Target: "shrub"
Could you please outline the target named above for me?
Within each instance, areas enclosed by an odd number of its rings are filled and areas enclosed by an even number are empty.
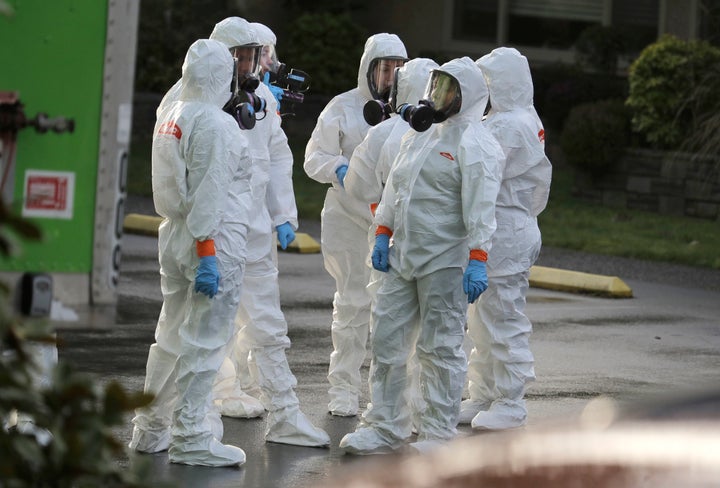
[[[717,82],[720,78],[720,61],[708,68],[705,78],[691,95],[692,99],[706,100],[702,112],[697,116],[696,125],[687,138],[681,145],[681,150],[695,153],[703,157],[720,157],[720,98],[717,93]]]
[[[714,110],[717,106],[720,90],[716,81],[711,79],[710,74],[720,59],[720,50],[704,41],[684,41],[666,34],[660,40],[644,49],[630,67],[629,76],[629,95],[625,104],[632,110],[632,128],[642,134],[654,146],[667,149],[677,149],[697,129],[698,121],[706,116],[708,109]]]
[[[150,486],[143,479],[144,463],[139,463],[131,469],[120,467],[115,458],[124,452],[124,446],[112,433],[111,428],[124,422],[124,416],[135,408],[148,404],[152,398],[142,393],[126,393],[118,383],[112,382],[102,391],[91,376],[76,372],[69,366],[60,361],[54,368],[52,386],[42,387],[33,378],[37,376],[37,366],[29,342],[54,344],[47,321],[24,319],[13,312],[9,287],[0,281],[0,454],[0,487],[68,487],[72,486],[135,487]],[[25,240],[40,239],[40,232],[37,227],[7,212],[4,204],[0,201],[0,255],[7,256],[9,251],[8,236],[12,233]],[[32,419],[36,427],[51,434],[49,442],[30,431],[14,427],[6,428],[5,424],[16,410]]]
[[[165,93],[180,77],[183,60],[188,48],[195,40],[208,37],[217,22],[226,17],[237,15],[242,16],[237,8],[229,8],[227,0],[167,0],[163,1],[141,1],[138,32],[135,90],[139,92]]]
[[[290,25],[288,40],[283,42],[283,61],[290,66],[307,72],[311,78],[310,91],[315,94],[335,95],[357,86],[358,69],[365,42],[368,36],[365,30],[353,21],[348,14],[334,14],[323,12],[321,13],[308,13],[301,15]]]
[[[613,99],[578,105],[571,110],[561,135],[560,143],[568,163],[582,171],[595,175],[601,174],[611,168],[621,155],[629,140],[629,113],[621,99]]]
[[[554,64],[532,69],[532,74],[534,86],[534,100],[536,108],[547,128],[560,130],[563,126],[566,118],[573,107],[583,103],[587,103],[614,98],[625,98],[627,94],[627,81],[623,78],[613,75],[592,73],[585,73],[578,65],[567,65]]]

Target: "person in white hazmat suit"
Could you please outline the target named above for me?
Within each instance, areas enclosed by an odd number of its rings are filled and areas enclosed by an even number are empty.
[[[350,196],[369,206],[373,213],[380,200],[392,164],[399,151],[402,137],[410,128],[407,122],[396,114],[397,109],[404,104],[416,104],[423,96],[431,70],[440,67],[434,60],[426,58],[413,58],[397,69],[389,100],[391,107],[391,117],[370,128],[366,136],[353,152],[344,181],[345,189]],[[371,237],[374,245],[374,230]]]
[[[528,343],[533,326],[524,312],[530,269],[538,257],[541,247],[541,235],[536,218],[545,207],[549,196],[552,168],[544,150],[544,128],[533,106],[533,84],[527,59],[514,48],[500,47],[476,61],[484,74],[489,87],[491,108],[485,121],[486,126],[498,140],[506,155],[501,187],[496,204],[497,227],[488,261],[489,288],[468,311],[468,333],[474,346],[469,356],[468,377],[469,399],[463,401],[459,423],[470,423],[474,429],[499,430],[522,426],[526,423],[527,411],[524,399],[526,384],[534,379],[533,357]]]
[[[248,82],[252,84],[254,73],[258,68],[261,45],[254,29],[247,20],[237,17],[229,17],[218,23],[211,34],[214,39],[226,45],[236,62],[236,75],[234,83]],[[266,409],[258,398],[246,394],[235,381],[235,368],[231,360],[226,359],[219,370],[217,383],[214,388],[215,394],[220,397],[215,401],[220,409],[225,402],[225,411],[237,417],[251,418],[261,416]],[[164,96],[156,111],[158,117],[167,106],[178,100],[182,85],[179,79]],[[254,122],[257,115],[253,115],[252,121],[244,120],[245,123]],[[243,130],[242,137],[246,136]],[[251,143],[249,138],[246,143]],[[230,348],[234,347],[231,342]]]
[[[246,455],[239,447],[221,444],[222,424],[212,409],[212,386],[234,331],[233,320],[239,301],[246,248],[246,236],[251,202],[250,173],[251,161],[246,141],[234,119],[221,109],[229,99],[234,60],[226,46],[216,41],[202,39],[193,43],[187,53],[183,66],[178,100],[168,104],[160,111],[153,133],[152,158],[152,184],[155,210],[164,218],[157,233],[163,303],[146,368],[145,391],[156,395],[151,404],[136,411],[130,448],[150,454],[169,449],[169,461],[177,463],[210,466],[242,465]]]
[[[277,38],[273,31],[268,27],[260,23],[254,22],[250,24],[254,28],[259,40],[263,46],[259,62],[260,66],[259,78],[274,96],[274,101],[268,101],[269,106],[274,105],[274,111],[279,113],[283,93],[283,89],[270,83],[270,77],[271,73],[277,73],[281,63],[278,58],[276,48]]]
[[[297,215],[292,184],[292,156],[277,113],[277,102],[264,83],[255,90],[268,101],[268,110],[265,118],[258,120],[250,139],[250,148],[253,161],[253,188],[255,206],[248,236],[248,256],[239,311],[235,322],[240,330],[229,354],[230,365],[226,362],[221,370],[215,392],[222,414],[235,417],[251,417],[259,415],[252,397],[246,394],[246,390],[262,397],[265,408],[269,411],[266,437],[268,441],[309,446],[327,446],[330,438],[324,431],[313,426],[300,409],[294,390],[297,381],[290,371],[284,351],[291,344],[287,335],[287,324],[280,308],[280,303],[275,238],[272,233],[273,227],[283,250],[294,240],[294,231],[297,227]],[[238,22],[238,18],[231,18],[218,24],[211,35],[229,45],[240,41],[249,42],[247,29]],[[254,22],[251,26],[259,43],[264,46],[274,44],[275,37],[271,29]],[[254,361],[248,361],[248,352],[252,355]]]
[[[500,170],[504,156],[498,143],[480,121],[489,96],[481,71],[471,59],[464,57],[446,63],[432,72],[424,99],[433,112],[434,123],[424,132],[410,132],[404,137],[375,216],[376,241],[372,256],[373,268],[384,272],[373,309],[371,380],[371,402],[355,432],[347,434],[339,444],[347,453],[366,454],[397,450],[410,437],[412,425],[405,396],[408,380],[407,363],[413,344],[421,367],[420,379],[426,407],[420,416],[416,449],[423,450],[455,436],[468,359],[462,349],[467,304],[476,300],[487,285],[485,265],[495,227],[495,203],[500,183]]]
[[[294,390],[297,381],[290,371],[284,351],[290,344],[287,334],[287,325],[280,309],[273,225],[283,248],[294,239],[294,229],[298,228],[292,181],[292,156],[284,133],[279,126],[279,117],[272,105],[274,99],[263,84],[259,84],[254,92],[271,104],[265,115],[257,115],[251,138],[242,130],[240,136],[247,139],[252,160],[253,205],[248,230],[247,256],[240,307],[237,312],[235,330],[243,331],[231,343],[217,377],[214,389],[215,403],[223,415],[248,418],[261,416],[267,407],[269,411],[265,435],[267,441],[312,446],[324,446],[329,444],[329,436],[323,431],[313,426],[301,411]],[[256,31],[249,22],[239,17],[229,17],[216,24],[209,37],[224,44],[237,60],[236,70],[241,79],[252,79],[256,71],[262,45]],[[260,349],[262,369],[252,376],[248,373],[238,375],[247,365],[247,350],[255,348]],[[265,403],[243,391],[239,380],[257,378]],[[162,100],[159,110],[178,96],[178,82]],[[238,342],[243,343],[244,352],[233,352]]]
[[[276,242],[280,242],[283,249],[294,240],[297,227],[297,214],[292,183],[293,158],[274,105],[270,105],[264,116],[258,119],[248,139],[253,171],[252,179],[253,201],[248,232],[247,254],[241,299],[235,322],[239,331],[228,353],[232,366],[229,375],[227,361],[223,366],[215,390],[215,400],[224,416],[251,417],[260,415],[264,408],[268,410],[265,440],[272,442],[318,447],[329,445],[330,439],[326,432],[314,426],[300,409],[299,402],[294,390],[297,382],[289,367],[285,352],[290,345],[285,318],[281,310],[276,253]],[[266,40],[261,40],[256,29],[242,18],[232,17],[217,23],[209,38],[221,41],[228,47],[248,45],[257,42],[261,47]],[[241,381],[252,387],[255,376],[263,398],[260,405],[242,389]],[[275,99],[264,84],[260,83],[255,92],[271,104]],[[248,368],[248,350],[253,355],[253,375]],[[248,75],[238,68],[239,75]]]
[[[224,415],[239,418],[251,418],[261,416],[265,409],[257,399],[261,398],[262,392],[257,381],[257,370],[253,359],[251,360],[251,345],[252,337],[248,336],[245,321],[251,319],[246,312],[241,311],[236,319],[236,323],[240,330],[232,348],[218,375],[218,381],[214,389],[216,396],[216,402]],[[267,177],[275,176],[267,184],[266,194],[277,201],[273,208],[289,208],[290,220],[297,225],[297,215],[292,187],[284,195],[276,196],[271,192],[277,187],[282,191],[282,186],[292,179],[292,158],[287,141],[283,144],[284,133],[279,129],[278,105],[281,95],[277,95],[271,89],[283,90],[265,83],[265,87],[270,89],[274,96],[267,99],[268,111],[267,120],[258,121],[253,131],[253,137],[258,136],[258,132],[266,131],[259,135],[258,148],[262,151],[263,146],[260,142],[265,141],[268,145],[268,154],[261,158],[266,161],[275,157],[276,165],[266,164]],[[249,24],[253,29],[258,43],[262,45],[258,68],[260,78],[278,63],[275,51],[276,36],[267,26],[254,22]],[[265,216],[269,202],[258,201],[258,226],[262,234],[272,227],[271,223],[263,224],[270,216]],[[269,239],[269,252],[276,266],[276,252],[275,239]],[[279,308],[268,316],[276,316],[272,322],[281,324],[284,319]],[[290,233],[293,229],[292,225],[283,227],[287,232],[287,236],[280,236],[286,241],[285,248],[292,240]],[[234,19],[232,32],[238,32],[245,36],[246,29],[237,27],[241,24]],[[253,263],[248,263],[246,267],[246,277],[253,271]],[[269,277],[268,290],[276,279]],[[250,41],[246,38],[236,39],[232,42]],[[280,299],[272,298],[270,306]],[[225,29],[217,28],[216,32],[222,33]],[[260,255],[262,259],[268,259],[268,255]],[[278,196],[285,201],[278,202]],[[266,91],[258,87],[258,92]]]
[[[411,129],[407,122],[397,115],[397,109],[406,104],[416,104],[423,96],[431,70],[440,67],[435,61],[427,58],[414,58],[405,63],[402,67],[396,68],[396,74],[389,99],[391,117],[370,128],[362,143],[358,145],[353,153],[344,182],[347,193],[370,207],[373,214],[381,198],[392,164],[399,152],[402,138]],[[414,355],[409,362],[411,373],[411,381],[415,386],[408,389],[410,403],[412,412],[420,412],[423,408],[423,401],[416,382],[418,378],[418,365]],[[372,269],[368,290],[373,301],[381,272]],[[368,235],[370,241],[367,256],[367,265],[371,268],[370,253],[375,241],[375,226],[371,224]]]
[[[350,159],[357,145],[361,143],[370,127],[363,117],[363,108],[366,102],[377,99],[387,99],[394,75],[394,68],[403,64],[407,58],[406,48],[395,34],[381,33],[370,36],[366,41],[358,73],[358,86],[333,98],[322,111],[305,150],[304,168],[308,176],[319,182],[333,184],[327,191],[321,216],[321,246],[325,267],[336,283],[331,331],[334,350],[331,354],[328,378],[330,384],[328,409],[332,415],[353,416],[358,413],[361,384],[360,369],[365,359],[370,317],[370,297],[367,288],[371,272],[364,262],[367,255],[367,233],[373,219],[368,205],[349,195],[342,187]]]
[[[263,395],[257,383],[257,372],[250,360],[250,340],[243,329],[242,318],[244,314],[238,313],[236,324],[239,329],[238,335],[231,346],[229,353],[218,374],[218,379],[214,388],[217,405],[223,415],[238,418],[253,418],[261,416],[266,411],[259,398]],[[262,77],[268,63],[265,47],[270,44],[274,46],[276,38],[273,32],[262,24],[253,22],[246,24],[244,19],[232,17],[219,22],[213,31],[215,36],[227,41],[226,45],[241,42],[245,45],[261,45],[256,66],[245,67],[249,73],[258,72],[258,78]],[[259,87],[255,90],[264,93],[268,112],[277,113],[277,99],[267,96],[265,89]],[[275,124],[264,124],[256,123],[254,130],[258,131],[271,127]],[[271,242],[273,257],[275,262],[275,248]],[[261,149],[262,144],[258,144],[256,149]]]

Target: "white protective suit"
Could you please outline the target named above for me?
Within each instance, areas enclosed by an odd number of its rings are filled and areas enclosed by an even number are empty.
[[[544,128],[533,106],[533,84],[527,59],[515,49],[502,47],[494,50],[477,61],[488,83],[492,107],[485,121],[486,126],[498,140],[506,155],[501,187],[496,205],[497,227],[487,265],[489,287],[468,310],[468,333],[474,346],[470,354],[468,374],[470,399],[464,401],[460,421],[479,429],[505,429],[525,425],[527,414],[524,398],[526,384],[534,379],[533,356],[528,345],[532,326],[524,312],[530,268],[538,257],[541,246],[541,236],[536,218],[545,207],[549,196],[552,168],[544,150]]]
[[[287,325],[280,309],[275,238],[272,233],[276,226],[289,221],[293,229],[297,229],[297,215],[292,184],[292,171],[293,159],[284,132],[280,127],[280,118],[277,113],[277,102],[262,82],[255,92],[266,100],[268,112],[264,119],[257,121],[252,133],[250,145],[254,161],[254,193],[266,196],[256,200],[255,219],[249,231],[249,251],[255,251],[257,259],[247,260],[241,307],[236,318],[236,325],[239,331],[227,359],[220,370],[214,392],[222,415],[241,418],[259,417],[266,409],[258,399],[263,395],[257,381],[257,370],[254,360],[250,361],[253,338],[245,324],[256,319],[258,324],[266,323],[283,335],[287,335]],[[220,22],[210,36],[227,40],[226,44],[238,42],[275,45],[276,40],[274,33],[263,24],[250,23],[251,32],[243,24],[241,29],[236,17],[232,22]],[[264,303],[255,303],[257,294],[264,294]],[[277,218],[270,215],[269,206],[272,202]]]
[[[147,364],[145,391],[157,395],[151,406],[136,410],[131,448],[144,452],[158,452],[169,448],[169,461],[187,464],[215,466],[244,464],[246,454],[239,448],[221,444],[222,424],[212,410],[212,386],[234,331],[233,320],[239,301],[246,248],[247,225],[252,197],[250,185],[251,162],[246,142],[235,120],[220,109],[230,97],[229,89],[233,71],[233,60],[226,46],[216,41],[198,40],[190,47],[184,62],[178,100],[167,105],[160,113],[154,129],[152,155],[152,180],[155,209],[163,218],[158,235],[159,257],[163,303]],[[220,278],[218,292],[212,299],[193,290],[198,262],[196,242],[213,238]]]
[[[245,393],[236,381],[236,368],[231,359],[227,358],[220,367],[214,388],[215,401],[217,408],[222,410],[224,400],[226,411],[234,416],[248,418],[257,417],[263,414],[265,409],[261,401],[256,398]],[[247,45],[259,45],[259,41],[251,24],[244,19],[237,17],[231,17],[225,19],[217,24],[214,31],[214,40],[221,42],[228,47]],[[158,118],[168,105],[178,100],[180,93],[182,80],[178,80],[165,95],[161,101],[156,112]],[[235,341],[232,341],[229,347],[230,352],[234,347]],[[253,178],[257,177],[253,173]]]
[[[370,278],[370,270],[364,261],[368,253],[367,240],[368,230],[372,222],[372,215],[367,204],[348,194],[340,185],[336,175],[337,168],[348,164],[357,145],[361,143],[370,127],[363,118],[363,106],[372,98],[367,76],[373,59],[385,57],[407,57],[406,50],[401,40],[394,34],[382,33],[370,36],[366,42],[358,73],[358,86],[333,98],[321,113],[306,148],[304,168],[308,176],[321,183],[331,183],[332,187],[328,189],[321,215],[321,245],[325,267],[336,283],[331,331],[334,349],[331,355],[328,376],[330,385],[328,410],[335,415],[348,416],[357,415],[361,382],[360,369],[365,359],[370,317],[370,296],[366,288]]]
[[[328,446],[330,441],[328,434],[311,424],[299,407],[299,402],[294,390],[297,382],[289,367],[285,353],[290,344],[286,322],[280,307],[280,300],[274,229],[279,225],[289,222],[293,229],[297,229],[297,214],[292,183],[293,158],[277,112],[275,99],[264,84],[260,83],[255,92],[269,103],[265,117],[257,121],[248,138],[253,171],[252,179],[253,201],[248,232],[247,256],[240,304],[235,321],[238,334],[228,354],[236,374],[220,375],[215,390],[216,399],[225,415],[247,417],[260,415],[252,398],[242,391],[241,381],[245,381],[247,386],[253,386],[255,375],[261,391],[264,406],[268,411],[265,439],[272,442],[309,446]],[[209,38],[219,40],[229,47],[254,43],[264,44],[253,26],[236,16],[217,23]],[[252,353],[254,375],[249,371],[248,362],[248,351]],[[222,369],[228,371],[227,362]]]
[[[249,338],[244,338],[244,332],[242,323],[237,323],[239,332],[219,372],[214,391],[216,404],[223,415],[240,418],[252,418],[261,416],[265,410],[264,405],[259,400],[262,394],[257,383],[257,371],[254,364],[249,363],[250,349]],[[276,38],[270,29],[260,23],[248,23],[252,30],[235,18],[230,18],[218,24],[214,31],[215,38],[223,39],[228,44],[238,42],[251,43],[256,42],[263,45],[268,41],[275,45]],[[268,97],[261,88],[258,92],[266,100],[268,112],[277,112],[277,101],[272,97]],[[246,278],[251,265],[246,263]],[[240,321],[241,316],[239,312],[235,322]],[[256,122],[255,132],[261,128]],[[260,209],[259,214],[267,213]],[[256,203],[261,207],[266,207],[260,203]],[[276,261],[273,248],[273,260]],[[261,127],[268,128],[267,123]],[[294,195],[292,204],[294,209]],[[246,286],[243,291],[248,291]],[[257,136],[254,131],[253,137]]]
[[[358,145],[353,153],[345,179],[345,188],[348,194],[369,206],[376,206],[379,202],[392,165],[400,150],[402,136],[412,130],[407,122],[395,113],[390,118],[371,128],[362,143]],[[435,61],[425,58],[416,58],[409,61],[398,70],[396,83],[397,87],[395,109],[405,103],[415,105],[423,96],[431,70],[440,67]],[[411,372],[411,380],[415,386],[408,388],[409,402],[412,412],[420,412],[423,408],[423,401],[417,385],[419,366],[413,353],[408,365]],[[371,275],[368,290],[373,301],[382,273],[373,269],[368,259]],[[371,225],[369,231],[369,248],[371,251],[375,241],[375,226]]]
[[[352,155],[344,183],[348,195],[367,205],[378,204],[393,162],[399,151],[402,136],[411,129],[408,123],[393,112],[390,118],[369,129],[365,138],[355,149]],[[405,103],[416,104],[423,96],[431,70],[440,67],[435,61],[425,58],[414,58],[398,69],[397,82],[396,108]],[[374,229],[371,236],[374,245]]]
[[[487,89],[481,71],[469,58],[465,57],[442,64],[440,70],[454,77],[460,84],[462,104],[457,114],[421,133],[411,132],[404,137],[400,152],[394,164],[375,217],[375,222],[394,231],[389,257],[390,269],[383,277],[377,293],[373,315],[371,390],[372,404],[364,414],[361,427],[343,438],[339,446],[351,453],[368,453],[398,448],[411,434],[411,423],[404,395],[408,381],[407,363],[413,343],[417,337],[416,353],[421,366],[421,387],[427,407],[421,414],[418,430],[418,443],[441,441],[452,438],[455,434],[467,364],[462,347],[468,298],[463,291],[463,269],[468,263],[470,250],[490,251],[492,234],[495,228],[495,202],[499,187],[503,153],[497,142],[480,122],[487,100]]]

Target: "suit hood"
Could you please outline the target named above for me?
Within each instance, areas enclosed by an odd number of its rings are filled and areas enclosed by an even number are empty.
[[[440,68],[434,71],[441,71],[454,77],[459,83],[461,95],[461,105],[458,113],[450,117],[448,120],[470,120],[481,121],[488,99],[488,88],[482,72],[478,66],[468,57],[463,57],[455,59],[443,64]]]
[[[210,39],[222,42],[228,48],[247,45],[260,45],[260,43],[254,27],[249,22],[242,18],[238,17],[229,17],[217,23],[210,35]]]
[[[367,100],[373,99],[368,82],[368,71],[373,60],[377,58],[391,57],[407,59],[407,53],[404,44],[396,34],[380,33],[370,36],[366,41],[363,54],[361,58],[358,74],[358,88],[363,97]]]
[[[217,41],[205,39],[194,41],[187,53],[182,67],[181,90],[179,99],[185,101],[197,101],[211,104],[221,108],[229,100],[231,93],[230,89],[233,75],[233,59],[226,45]]]
[[[514,48],[500,47],[477,60],[477,64],[481,69],[488,83],[492,112],[503,112],[512,110],[516,108],[526,108],[533,105],[533,83],[527,58]]]
[[[423,97],[430,73],[434,69],[439,68],[439,65],[431,59],[425,58],[414,58],[406,63],[397,71],[397,99],[395,104],[395,108],[406,103],[415,105]]]

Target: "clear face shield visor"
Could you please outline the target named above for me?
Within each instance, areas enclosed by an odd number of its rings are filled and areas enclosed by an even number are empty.
[[[373,58],[368,70],[368,83],[373,99],[388,101],[390,93],[395,77],[395,69],[404,65],[407,59],[394,57]]]
[[[441,113],[446,117],[456,114],[460,110],[462,100],[460,86],[456,78],[442,71],[433,70],[425,90],[424,99],[432,102],[435,110]]]
[[[398,82],[400,67],[394,68],[394,73],[392,85],[389,93],[388,102],[392,111],[395,112],[398,108]]]
[[[261,50],[260,63],[260,71],[263,76],[267,72],[269,72],[277,74],[280,64],[275,46],[271,45],[264,45]]]
[[[237,73],[239,77],[242,77],[251,74],[257,76],[259,73],[260,59],[262,46],[258,45],[243,45],[230,48],[230,52],[236,62]]]
[[[233,78],[231,90],[234,94],[241,90],[253,92],[259,84],[259,63],[262,46],[258,45],[244,45],[230,48],[230,52],[235,62]]]

